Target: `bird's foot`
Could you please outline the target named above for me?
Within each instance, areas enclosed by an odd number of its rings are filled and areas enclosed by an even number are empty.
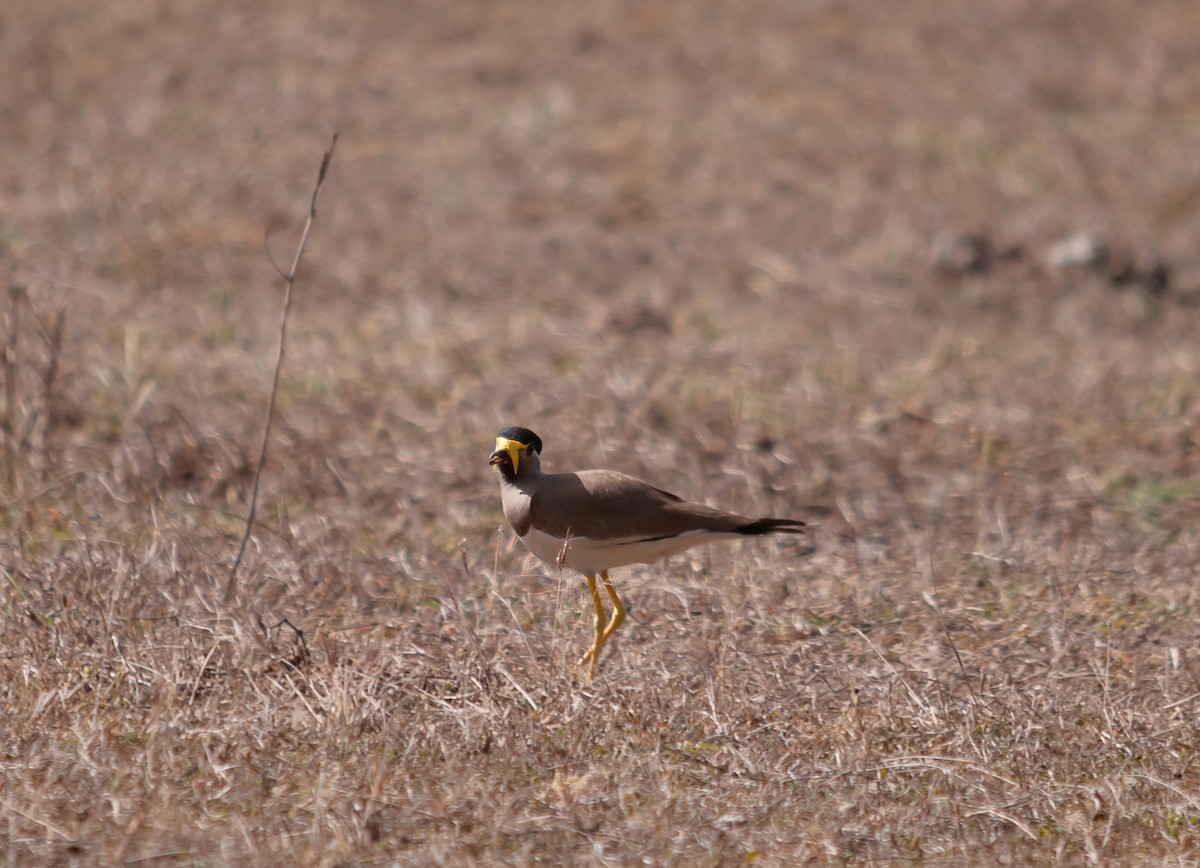
[[[588,667],[588,680],[593,679],[596,673],[598,657],[598,650],[594,645],[583,654],[577,662],[575,666],[580,667],[586,664]]]

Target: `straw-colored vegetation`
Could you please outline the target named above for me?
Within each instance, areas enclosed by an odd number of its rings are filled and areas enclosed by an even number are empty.
[[[0,858],[9,864],[744,863],[840,862],[1193,863],[1200,848],[1200,307],[1200,5],[1190,2],[810,3],[366,3],[10,0],[0,5],[0,229],[3,461],[0,467]],[[614,574],[632,612],[593,683],[571,666],[590,633],[591,604],[577,575],[559,575],[514,546],[487,461],[497,429],[513,423],[538,430],[549,470],[607,465],[740,512],[804,517],[818,525],[809,537],[719,546]],[[282,285],[268,260],[289,261],[329,134],[342,134],[298,284],[257,524],[229,606],[225,586],[244,524],[274,357]]]

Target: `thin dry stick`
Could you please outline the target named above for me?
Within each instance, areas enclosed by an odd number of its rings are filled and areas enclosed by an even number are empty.
[[[953,638],[949,630],[940,607],[940,602],[937,597],[937,579],[932,550],[928,555],[932,590],[927,600],[936,615],[957,662],[972,700],[972,706],[979,705],[979,700],[972,685],[971,681]]]
[[[40,481],[45,482],[52,464],[50,456],[50,448],[56,416],[52,409],[57,378],[59,371],[66,315],[66,311],[58,311],[52,318],[47,328],[38,317],[39,325],[48,355],[47,365],[42,378],[42,412],[43,418]]]
[[[317,204],[338,137],[335,132],[330,146],[323,157],[311,199],[310,209],[289,273],[279,272],[285,283],[285,293],[280,323],[278,348],[272,386],[269,397],[260,453],[255,472],[249,511],[244,532],[235,561],[231,567],[225,595],[226,604],[232,599],[237,587],[237,574],[251,535],[256,514],[261,477],[266,458],[276,399],[285,352],[288,316],[292,300],[292,292],[298,268],[306,248],[316,214]]]
[[[10,331],[3,355],[5,374],[5,410],[4,414],[6,483],[10,490],[16,490],[16,450],[16,370],[17,360],[19,311],[22,289],[13,285],[10,289],[11,312],[10,317]]]

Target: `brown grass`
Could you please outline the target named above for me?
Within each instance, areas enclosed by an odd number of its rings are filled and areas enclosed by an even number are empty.
[[[913,2],[887,14],[871,3],[318,4],[13,1],[0,5],[0,223],[4,292],[6,454],[0,520],[0,857],[9,864],[714,863],[868,862],[1193,863],[1200,851],[1199,439],[1199,6],[1189,2]],[[615,576],[633,611],[594,684],[569,666],[588,642],[590,607],[580,581],[526,558],[504,524],[486,461],[496,429],[515,422],[539,431],[549,467],[611,466],[729,508],[819,520],[812,538],[717,547]],[[274,350],[279,296],[261,238],[283,259],[302,224],[315,164],[333,129],[343,137],[300,277],[258,520],[232,607],[221,602],[246,511]],[[930,241],[945,228],[1019,251],[962,274],[930,267]],[[1056,239],[1091,231],[1137,267],[1050,268],[1043,255]],[[1165,288],[1144,277],[1159,259],[1172,269]]]

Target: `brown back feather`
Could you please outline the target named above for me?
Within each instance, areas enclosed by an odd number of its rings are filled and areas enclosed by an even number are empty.
[[[576,473],[545,474],[529,490],[533,524],[545,532],[563,538],[572,535],[598,540],[671,537],[690,531],[741,533],[753,535],[781,531],[801,532],[793,528],[800,523],[787,520],[755,519],[683,500],[676,495],[617,471],[589,470]],[[762,522],[779,522],[769,526]]]

